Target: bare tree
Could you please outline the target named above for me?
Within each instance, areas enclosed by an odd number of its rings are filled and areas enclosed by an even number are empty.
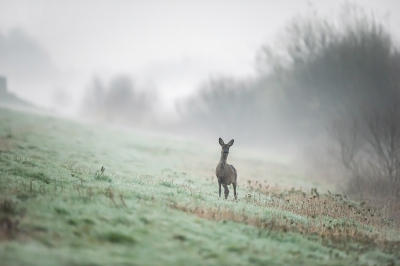
[[[154,122],[154,109],[157,102],[157,97],[151,92],[142,90],[138,90],[129,77],[125,76],[117,76],[111,80],[107,87],[104,85],[99,78],[95,78],[88,90],[83,106],[82,112],[92,118],[114,123],[121,123],[139,126],[147,126],[153,122]]]
[[[333,123],[329,128],[329,133],[336,145],[336,149],[332,149],[331,153],[342,165],[348,171],[350,179],[348,185],[348,192],[362,197],[372,198],[376,197],[385,198],[385,197],[400,200],[400,166],[399,162],[400,154],[400,107],[398,102],[382,110],[372,109],[364,112],[363,116],[358,118],[342,119]]]

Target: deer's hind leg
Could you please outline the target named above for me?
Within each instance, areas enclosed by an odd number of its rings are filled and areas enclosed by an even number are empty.
[[[236,188],[236,182],[233,182],[232,185],[233,185],[234,193],[234,198],[237,199]]]

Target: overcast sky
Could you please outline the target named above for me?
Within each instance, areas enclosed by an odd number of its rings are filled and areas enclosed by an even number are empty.
[[[115,1],[36,1],[0,0],[0,74],[8,77],[9,89],[22,97],[42,106],[51,107],[57,106],[61,109],[73,111],[80,102],[84,91],[95,75],[106,81],[119,74],[130,75],[140,87],[152,88],[158,91],[166,107],[172,109],[174,100],[190,95],[200,83],[215,75],[231,75],[239,77],[245,77],[253,74],[256,51],[263,44],[273,39],[290,19],[297,14],[305,14],[313,8],[323,15],[329,15],[343,4],[338,1],[309,1],[297,0],[263,1],[259,0],[169,1],[125,1],[121,0]],[[353,2],[374,12],[383,19],[397,39],[400,35],[400,0],[358,0]]]

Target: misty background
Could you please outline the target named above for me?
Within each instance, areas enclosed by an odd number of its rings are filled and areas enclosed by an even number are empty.
[[[400,200],[400,171],[399,167],[400,137],[400,59],[399,47],[400,27],[400,1],[357,1],[336,3],[285,0],[279,1],[87,1],[80,2],[62,1],[0,1],[0,76],[7,78],[7,92],[41,108],[79,119],[201,139],[234,138],[236,144],[274,154],[284,155],[299,163],[307,174],[316,178],[326,178],[338,183],[345,192],[358,197],[373,196],[378,200]]]

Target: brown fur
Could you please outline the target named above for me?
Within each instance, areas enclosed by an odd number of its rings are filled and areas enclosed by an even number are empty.
[[[234,141],[233,138],[228,144],[224,144],[223,140],[219,137],[219,142],[222,148],[221,151],[221,155],[219,163],[217,164],[216,171],[216,175],[218,180],[219,186],[219,197],[221,197],[221,184],[224,188],[224,191],[225,199],[227,199],[229,192],[228,185],[232,184],[234,189],[234,194],[235,200],[237,197],[236,191],[237,179],[237,172],[235,168],[233,166],[226,163],[229,152],[229,148],[233,145]]]

